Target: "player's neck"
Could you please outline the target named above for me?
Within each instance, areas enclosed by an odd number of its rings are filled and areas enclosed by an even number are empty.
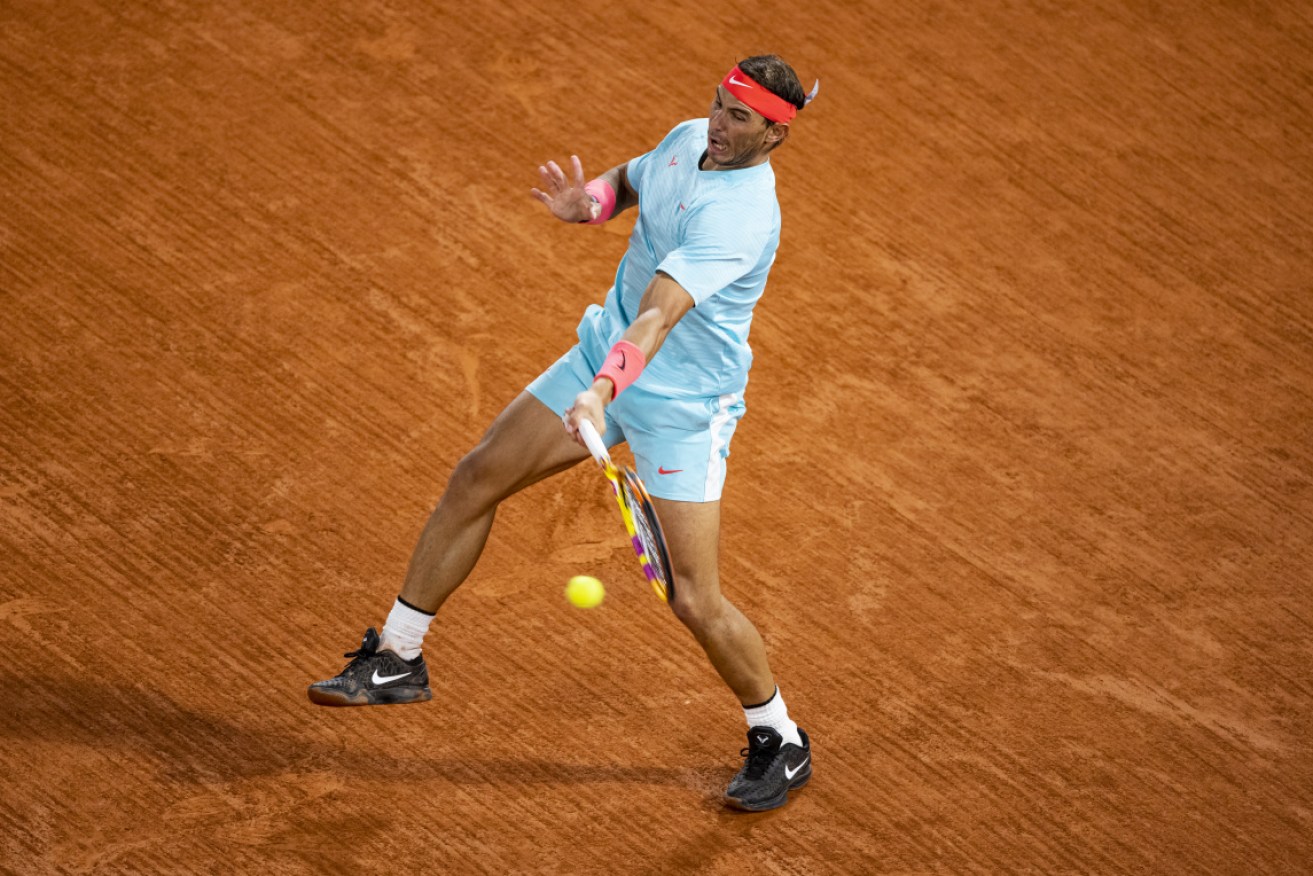
[[[711,160],[708,150],[704,150],[699,160],[698,166],[701,171],[709,172],[741,170],[759,166],[769,161],[768,153],[763,152],[743,164],[721,165]]]

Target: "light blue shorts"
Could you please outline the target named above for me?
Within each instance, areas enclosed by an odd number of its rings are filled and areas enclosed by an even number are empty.
[[[627,441],[635,459],[638,473],[651,495],[676,501],[707,502],[720,500],[725,480],[730,441],[745,408],[741,393],[701,398],[675,399],[646,392],[639,382],[622,392],[606,409],[606,431],[602,439],[608,447]],[[579,393],[591,386],[605,354],[591,358],[578,343],[529,385],[528,391],[553,411],[562,415]]]

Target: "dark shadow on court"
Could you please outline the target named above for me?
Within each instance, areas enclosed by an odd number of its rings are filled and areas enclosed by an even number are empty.
[[[696,789],[715,786],[709,775],[729,777],[723,764],[710,763],[685,767],[635,766],[618,763],[567,763],[532,757],[483,760],[457,756],[435,757],[411,750],[385,754],[365,748],[333,745],[192,710],[147,687],[77,678],[26,678],[20,683],[12,677],[0,677],[0,697],[23,706],[0,713],[0,739],[52,739],[97,750],[139,755],[158,769],[160,779],[179,782],[233,781],[308,769],[325,770],[346,778],[375,779],[381,775],[403,776],[416,780],[442,780],[464,785],[511,786],[521,785],[600,784],[666,785]],[[340,710],[323,710],[307,703],[306,708],[320,714],[314,720],[350,718]],[[10,746],[10,756],[20,753]]]

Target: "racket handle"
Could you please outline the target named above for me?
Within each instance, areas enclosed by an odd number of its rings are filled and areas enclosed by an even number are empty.
[[[582,419],[579,426],[579,431],[589,451],[599,464],[606,464],[610,462],[609,454],[593,423],[587,419]]]

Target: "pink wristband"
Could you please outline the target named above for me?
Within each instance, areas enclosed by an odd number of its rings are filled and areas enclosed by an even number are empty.
[[[637,379],[647,363],[644,354],[637,346],[630,342],[621,339],[613,346],[595,378],[608,378],[613,384],[612,400]]]
[[[587,183],[584,191],[599,203],[600,211],[596,217],[585,221],[584,224],[601,224],[607,221],[613,214],[616,202],[616,195],[612,186],[602,178],[596,178]]]

